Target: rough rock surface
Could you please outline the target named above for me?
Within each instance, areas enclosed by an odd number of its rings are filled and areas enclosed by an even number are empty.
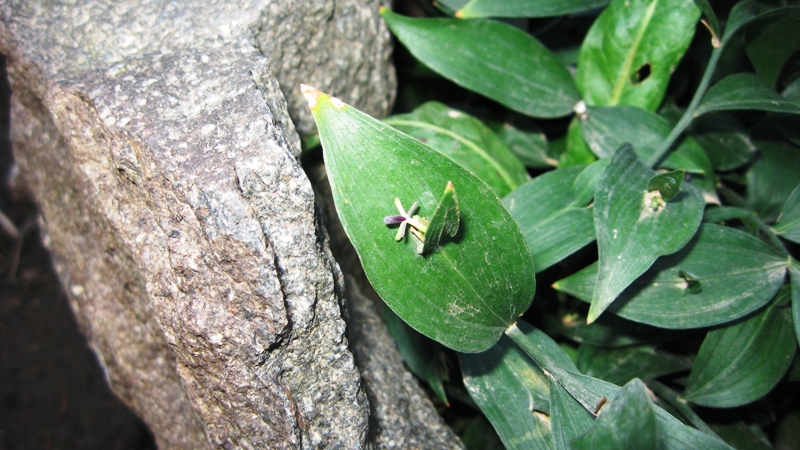
[[[369,445],[385,448],[422,441],[399,437],[413,429],[421,437],[439,433],[441,422],[427,423],[431,410],[420,416],[414,408],[427,407],[409,376],[365,377],[373,403],[392,399],[386,393],[406,389],[421,400],[401,409],[368,402],[344,333],[341,274],[328,249],[326,235],[316,214],[312,189],[299,163],[299,141],[271,67],[278,67],[287,87],[312,67],[308,80],[375,114],[384,114],[391,101],[394,80],[388,65],[388,36],[377,16],[377,1],[140,1],[67,0],[60,2],[8,1],[0,4],[0,50],[7,55],[12,91],[12,139],[16,157],[41,209],[43,232],[84,333],[107,369],[112,389],[149,424],[161,448],[358,448]],[[268,44],[279,35],[286,55]],[[364,340],[374,334],[356,329],[350,335]],[[359,352],[369,361],[369,344],[360,343]],[[378,370],[378,359],[368,363],[367,373]],[[272,51],[290,60],[276,64]],[[369,324],[381,340],[386,331]],[[395,352],[393,369],[401,370]],[[276,33],[276,16],[284,30]],[[375,432],[376,419],[384,428]]]

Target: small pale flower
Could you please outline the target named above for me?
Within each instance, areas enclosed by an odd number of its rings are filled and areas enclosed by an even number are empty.
[[[401,241],[404,237],[409,226],[410,226],[412,235],[420,241],[424,242],[424,234],[427,230],[427,220],[419,216],[414,214],[418,208],[419,204],[417,201],[413,203],[407,212],[403,208],[399,198],[395,198],[394,203],[400,215],[393,215],[384,217],[384,224],[389,225],[400,224],[398,231],[395,237],[395,241]]]

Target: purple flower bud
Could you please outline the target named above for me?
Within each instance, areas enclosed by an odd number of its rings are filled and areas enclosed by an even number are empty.
[[[384,217],[384,223],[388,225],[400,223],[405,221],[407,217],[401,216],[388,216]]]

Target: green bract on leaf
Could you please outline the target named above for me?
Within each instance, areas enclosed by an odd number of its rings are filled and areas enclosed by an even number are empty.
[[[648,191],[658,191],[662,200],[667,202],[672,200],[680,193],[682,184],[686,171],[683,169],[676,170],[660,174],[655,176],[648,181]]]
[[[428,226],[425,236],[423,248],[421,254],[427,255],[439,246],[442,242],[442,238],[454,238],[458,232],[460,220],[460,214],[458,202],[455,190],[452,182],[448,181],[443,194],[436,208]]]
[[[480,352],[494,345],[503,333],[529,306],[535,290],[534,264],[518,226],[489,187],[469,172],[445,156],[417,140],[360,112],[338,100],[307,86],[302,87],[319,129],[327,170],[338,215],[347,234],[359,255],[365,271],[374,288],[393,311],[411,326],[425,335],[453,349],[464,352]],[[417,227],[406,219],[389,226],[383,218],[396,213],[395,198],[403,205],[418,203],[415,211],[405,211],[406,216],[433,217],[448,180],[457,188],[460,217],[458,231],[454,237],[442,240],[432,253],[420,257],[412,239],[395,240],[396,230],[390,227],[406,224],[410,230]]]
[[[533,37],[521,30],[499,22],[481,19],[417,19],[401,16],[383,8],[381,12],[390,29],[415,57],[436,72],[459,85],[488,97],[512,109],[534,117],[550,118],[568,116],[580,98],[578,91],[568,70],[553,54]]]

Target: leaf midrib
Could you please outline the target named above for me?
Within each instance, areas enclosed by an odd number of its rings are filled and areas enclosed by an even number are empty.
[[[608,105],[617,105],[622,94],[626,79],[628,78],[634,59],[637,54],[645,33],[653,17],[657,5],[660,1],[656,0],[649,7],[635,40],[625,61],[621,69]]]

